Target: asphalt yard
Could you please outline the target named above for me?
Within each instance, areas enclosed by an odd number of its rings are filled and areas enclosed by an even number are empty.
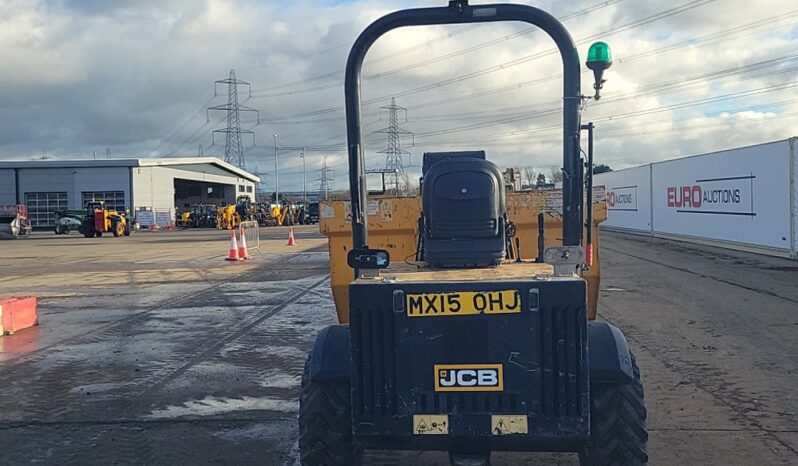
[[[329,285],[326,241],[315,226],[295,227],[298,246],[286,247],[287,228],[262,228],[261,253],[242,263],[226,262],[228,233],[212,230],[142,233],[126,238],[87,238],[38,233],[29,239],[0,243],[0,296],[39,295],[41,325],[0,339],[0,464],[298,464],[297,437],[298,393],[303,362],[318,331],[336,319]],[[600,315],[624,330],[641,367],[649,414],[651,465],[709,465],[798,464],[798,394],[795,356],[798,352],[798,265],[793,261],[682,243],[603,232]],[[369,452],[366,464],[447,465],[444,454]],[[493,465],[579,464],[574,454],[495,454]]]

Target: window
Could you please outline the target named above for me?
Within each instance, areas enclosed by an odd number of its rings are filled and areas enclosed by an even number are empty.
[[[248,186],[247,185],[246,190],[248,193],[252,193],[253,192],[253,188],[252,186]]]
[[[25,200],[28,210],[28,214],[33,226],[50,226],[55,225],[55,211],[68,208],[67,196],[67,192],[30,192],[25,194]]]
[[[239,192],[244,192],[245,190],[245,189],[244,185],[239,185],[238,188]]]
[[[87,203],[93,200],[96,201],[105,201],[106,209],[113,210],[120,212],[125,212],[126,207],[124,191],[104,191],[100,192],[82,192],[82,205],[85,207]]]

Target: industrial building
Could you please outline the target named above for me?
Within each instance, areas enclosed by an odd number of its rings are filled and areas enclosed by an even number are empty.
[[[128,210],[142,222],[146,218],[153,222],[156,216],[166,223],[174,221],[175,213],[197,203],[221,205],[235,203],[237,196],[246,195],[254,200],[256,184],[260,181],[258,177],[217,158],[205,157],[193,158],[139,158],[129,159],[0,161],[0,204],[26,204],[34,227],[46,227],[54,224],[54,211],[61,209],[83,209],[87,201],[104,200],[109,208],[124,211]]]

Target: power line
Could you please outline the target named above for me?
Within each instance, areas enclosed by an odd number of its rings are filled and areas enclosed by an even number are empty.
[[[214,145],[213,136],[217,133],[224,133],[226,138],[225,143],[224,162],[231,163],[245,170],[246,165],[242,140],[242,134],[252,134],[254,143],[254,132],[250,130],[241,130],[240,112],[245,111],[256,112],[259,120],[259,113],[256,109],[239,104],[238,97],[238,86],[243,85],[251,88],[250,83],[237,79],[235,73],[235,69],[230,70],[229,78],[222,80],[218,80],[214,82],[214,89],[219,84],[227,84],[228,88],[228,101],[226,105],[221,105],[208,107],[206,113],[212,110],[222,110],[227,112],[227,124],[225,129],[217,129],[212,131],[212,142]]]
[[[402,150],[401,145],[401,137],[414,134],[409,131],[401,129],[398,114],[402,110],[405,114],[404,122],[407,122],[407,109],[396,104],[395,98],[392,98],[390,105],[381,108],[388,111],[389,115],[389,122],[388,127],[374,132],[379,133],[387,134],[388,139],[386,148],[377,152],[386,154],[385,163],[385,168],[393,170],[393,185],[395,193],[400,194],[404,194],[408,192],[410,188],[408,178],[405,172],[405,165],[403,159],[403,155],[409,155],[409,152]]]
[[[559,49],[554,48],[508,61],[501,64],[457,76],[411,89],[384,96],[363,100],[363,105],[385,101],[390,97],[400,97],[414,94],[450,85],[499,71],[547,56],[557,54]],[[597,34],[593,34],[578,41],[577,44],[582,44],[599,38],[603,38],[638,27],[711,3],[717,0],[694,0],[683,5],[666,10],[658,13]],[[335,112],[343,110],[345,106],[337,106],[324,109],[294,114],[268,118],[264,120],[269,122]]]
[[[161,139],[160,143],[155,148],[150,151],[150,153],[155,153],[164,145],[181,131],[195,118],[205,109],[206,105],[212,101],[216,94],[211,93],[195,112],[191,114],[188,118],[173,131],[166,137]]]
[[[360,80],[371,80],[418,68],[508,41],[508,40],[535,32],[540,31],[539,27],[530,27],[517,32],[483,42],[440,56],[423,60],[396,68],[369,75],[363,76]],[[257,93],[262,90],[256,90],[256,97],[272,97],[301,94],[343,86],[343,82],[337,82],[299,90],[262,94]],[[559,21],[567,21],[590,13],[599,9],[608,7],[625,0],[605,0],[589,7],[570,14],[559,17]],[[277,89],[299,85],[325,78],[339,76],[345,71],[341,69],[334,72],[283,85],[273,86],[268,89]],[[417,51],[422,43],[374,60],[369,60],[371,64],[391,58],[403,53]],[[425,41],[428,44],[453,37],[466,31],[461,30]],[[467,29],[476,29],[476,27],[484,27],[484,24]]]
[[[397,93],[395,97],[405,96],[449,85],[502,70],[558,53],[558,48],[552,48],[544,51],[511,60],[501,64],[464,74],[445,80]],[[717,0],[694,0],[683,5],[669,9],[606,31],[590,35],[577,41],[577,46],[600,38],[605,38],[609,36],[635,28],[711,3]],[[361,78],[365,80],[380,77],[380,74]],[[304,90],[290,92],[290,94],[297,94],[305,92]],[[436,59],[429,59],[425,64],[433,63]],[[387,97],[377,99],[377,101],[387,100]],[[264,95],[255,95],[255,97],[264,97]],[[464,53],[471,51],[469,47]],[[340,81],[335,87],[341,86]],[[414,65],[407,65],[413,67]]]
[[[327,166],[327,160],[325,155],[322,155],[322,168],[321,168],[318,181],[319,183],[318,195],[325,200],[329,200],[329,192],[334,186],[334,181],[335,171]]]

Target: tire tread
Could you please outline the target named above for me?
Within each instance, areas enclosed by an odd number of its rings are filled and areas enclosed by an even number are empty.
[[[648,464],[646,419],[647,415],[644,400],[644,393],[639,370],[634,355],[631,355],[634,374],[634,381],[626,384],[598,384],[591,389],[591,438],[588,445],[579,453],[581,466],[641,465]]]
[[[302,389],[300,397],[299,434],[300,459],[303,466],[347,466],[355,463],[352,438],[349,384],[342,382],[312,383],[309,379],[309,358],[306,363],[302,379]]]

